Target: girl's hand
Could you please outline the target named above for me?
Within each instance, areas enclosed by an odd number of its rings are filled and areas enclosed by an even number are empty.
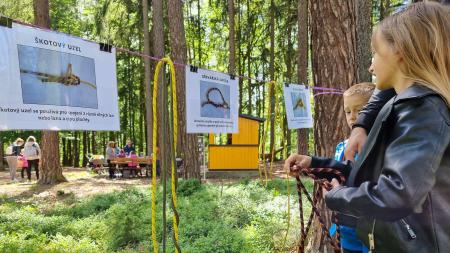
[[[296,154],[291,154],[288,159],[285,160],[284,166],[284,170],[290,173],[289,174],[289,175],[294,177],[298,176],[299,170],[302,168],[309,168],[311,165],[312,158],[309,156],[302,155]]]
[[[341,186],[341,185],[337,179],[333,178],[331,182],[329,183],[332,185],[332,189],[330,191],[333,189],[337,188],[337,187]],[[324,198],[326,194],[328,194],[329,191],[326,190],[325,187],[322,187],[322,193]]]
[[[367,138],[367,133],[365,129],[360,127],[355,127],[351,132],[344,154],[345,160],[350,160],[354,162],[355,157],[356,153],[361,154],[362,149]]]

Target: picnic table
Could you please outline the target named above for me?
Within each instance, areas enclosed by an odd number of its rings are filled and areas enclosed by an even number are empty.
[[[150,176],[149,175],[149,172],[151,168],[152,162],[152,158],[148,156],[147,157],[127,158],[129,157],[117,158],[111,160],[111,164],[116,165],[117,165],[117,169],[121,172],[123,178],[124,177],[128,177],[124,175],[127,174],[131,174],[131,172],[135,171],[136,176],[139,171],[142,176],[142,170],[144,167],[146,177]],[[128,164],[130,163],[137,164],[137,167],[129,167]]]

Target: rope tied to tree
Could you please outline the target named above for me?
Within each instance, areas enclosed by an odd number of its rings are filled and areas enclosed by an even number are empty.
[[[300,242],[298,246],[298,252],[305,252],[305,244],[309,230],[311,226],[314,215],[316,216],[322,229],[322,234],[325,234],[327,240],[333,248],[335,252],[341,252],[339,237],[339,227],[336,223],[337,227],[336,237],[332,238],[329,233],[325,222],[321,216],[317,206],[319,200],[323,198],[321,188],[323,187],[328,191],[332,189],[332,185],[325,179],[318,176],[323,174],[332,175],[338,179],[342,184],[346,180],[344,175],[340,171],[329,168],[301,168],[298,175],[296,176],[297,186],[297,190],[299,198],[299,204],[301,228]],[[312,211],[305,228],[304,224],[303,205],[302,194],[304,194],[311,205]],[[314,187],[313,198],[307,190],[300,177],[300,175],[313,179],[314,183]],[[333,213],[333,218],[336,222],[336,218]]]

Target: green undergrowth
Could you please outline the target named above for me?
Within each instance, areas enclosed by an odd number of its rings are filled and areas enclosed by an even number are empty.
[[[87,253],[108,252],[152,252],[153,247],[151,237],[151,191],[131,188],[123,191],[99,195],[85,199],[78,199],[69,193],[69,197],[60,196],[60,200],[50,206],[49,203],[32,200],[19,202],[12,199],[2,198],[0,202],[0,252],[24,252],[28,253],[41,252]],[[285,243],[285,236],[288,225],[288,193],[286,180],[276,179],[263,186],[258,181],[246,180],[237,183],[225,184],[201,184],[195,180],[180,180],[178,186],[178,212],[180,216],[179,234],[179,244],[183,252],[259,252],[289,252],[297,242],[299,227],[298,199],[294,181],[290,180],[290,229]],[[166,252],[174,252],[172,237],[173,228],[170,201],[171,196],[168,195]],[[160,250],[162,249],[162,190],[159,186],[157,197],[157,234]],[[311,212],[308,205],[305,212]]]

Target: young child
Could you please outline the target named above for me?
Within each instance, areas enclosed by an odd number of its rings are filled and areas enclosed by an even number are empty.
[[[366,82],[364,83],[355,84],[344,92],[343,97],[343,108],[348,126],[351,129],[357,118],[358,114],[367,103],[369,100],[375,88],[374,84]],[[349,252],[368,252],[368,250],[357,237],[355,228],[356,226],[356,220],[354,217],[346,216],[342,214],[338,214],[338,218],[340,227],[340,242],[344,253]],[[339,163],[335,161],[344,162],[344,153],[347,142],[345,139],[336,146],[335,158],[334,160],[326,158],[315,157],[311,157],[311,163],[309,167],[314,168],[318,168],[339,167]],[[331,237],[335,235],[336,229],[336,224],[333,224],[330,230]]]
[[[359,237],[372,251],[381,252],[444,252],[450,248],[450,193],[450,51],[448,47],[450,43],[450,8],[435,2],[420,2],[412,4],[400,12],[384,19],[377,27],[372,38],[374,57],[370,70],[376,77],[376,85],[379,90],[394,88],[397,95],[387,102],[380,111],[371,129],[354,169],[351,169],[351,163],[340,164],[351,170],[345,186],[341,186],[336,179],[332,179],[333,189],[325,194],[326,204],[331,210],[358,217],[356,230]],[[286,161],[285,167],[296,165],[309,168],[311,157],[293,157]]]
[[[138,163],[136,163],[136,160],[138,157],[135,152],[136,151],[131,151],[129,156],[128,157],[132,159],[132,161],[128,163],[128,167],[130,168],[131,174],[132,176],[136,176],[137,166],[138,168]]]
[[[22,181],[24,178],[24,172],[27,171],[28,181],[31,181],[31,169],[29,166],[28,162],[27,157],[26,157],[22,154],[20,154],[17,158],[18,162],[17,163],[17,168],[21,168],[21,175]]]
[[[359,113],[369,100],[375,88],[374,84],[366,82],[354,85],[345,91],[343,95],[344,113],[345,111],[346,120],[349,127],[351,130],[355,123]],[[368,252],[368,248],[357,238],[355,227],[356,227],[356,219],[350,216],[346,216],[342,214],[338,214],[340,234],[340,242],[344,253],[351,252]],[[348,141],[347,139],[337,145],[335,155],[335,161],[344,161],[344,151]],[[332,237],[336,230],[336,224],[333,224],[330,230]],[[311,161],[318,167],[327,167],[317,164],[321,161]],[[355,160],[357,160],[357,156],[356,154]]]

